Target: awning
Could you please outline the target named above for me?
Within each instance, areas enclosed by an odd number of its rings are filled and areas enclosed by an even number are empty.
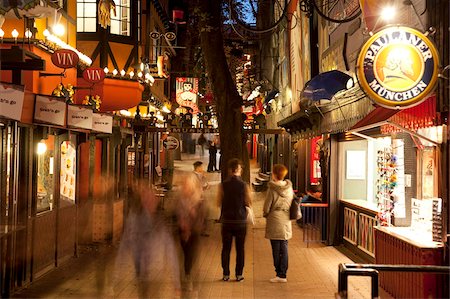
[[[331,70],[333,71],[323,72],[316,76],[306,83],[301,95],[302,100],[308,100],[314,102],[319,102],[323,100],[331,101],[334,96],[337,92],[351,88],[354,84],[352,77],[340,71],[336,70]]]
[[[76,103],[81,104],[86,96],[90,95],[94,96],[98,95],[101,99],[100,112],[106,112],[124,110],[137,106],[142,101],[142,94],[144,87],[137,81],[117,79],[105,78],[104,81],[93,85],[82,78],[78,78],[77,88],[88,88],[86,89],[78,89],[76,92]]]
[[[298,111],[292,115],[278,122],[277,125],[286,129],[290,133],[295,133],[305,131],[314,127],[318,125],[320,120],[320,116],[318,113],[310,115],[303,111]]]
[[[379,106],[378,106],[373,110],[366,116],[349,129],[351,130],[349,131],[364,127],[372,125],[372,124],[379,123],[388,119],[400,111],[398,110],[390,109]]]

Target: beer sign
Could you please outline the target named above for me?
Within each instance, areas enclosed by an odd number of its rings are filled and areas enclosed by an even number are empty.
[[[106,75],[103,69],[96,67],[90,67],[86,69],[85,69],[83,73],[83,77],[86,81],[95,84],[93,83],[98,83],[104,80],[104,79]]]
[[[424,100],[429,93],[433,90],[438,78],[438,68],[439,62],[437,50],[428,37],[417,30],[402,26],[392,26],[381,30],[373,35],[363,46],[358,58],[356,72],[361,87],[374,102],[382,106],[393,109],[407,108],[418,104]]]
[[[69,49],[59,49],[54,52],[51,57],[51,60],[54,65],[60,68],[66,69],[76,67],[79,61],[79,57],[77,53]]]

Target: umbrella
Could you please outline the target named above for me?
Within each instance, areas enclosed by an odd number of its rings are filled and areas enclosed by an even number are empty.
[[[301,98],[305,100],[309,100],[313,102],[319,102],[323,100],[327,100],[330,101],[337,92],[353,87],[353,78],[350,76],[340,71],[332,70],[333,71],[323,72],[316,76],[306,83],[304,88],[301,94]]]

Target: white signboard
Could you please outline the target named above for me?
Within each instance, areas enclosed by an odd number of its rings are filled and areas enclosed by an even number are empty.
[[[346,179],[349,180],[363,180],[365,179],[366,169],[366,152],[364,151],[352,150],[347,150],[346,153]]]
[[[93,113],[92,109],[82,107],[73,105],[68,105],[68,109],[67,124],[68,126],[73,127],[92,130],[93,117]]]
[[[36,121],[48,123],[63,126],[65,125],[66,106],[65,102],[55,98],[51,97],[37,95],[36,98],[34,116],[34,120]]]
[[[22,111],[24,99],[24,91],[17,88],[12,85],[8,84],[0,84],[0,115],[12,119],[17,120],[21,120]]]
[[[112,134],[113,118],[111,115],[97,113],[93,113],[92,124],[92,130],[98,132],[107,133]]]

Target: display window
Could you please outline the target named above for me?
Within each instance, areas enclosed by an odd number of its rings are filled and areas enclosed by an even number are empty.
[[[353,201],[357,205],[377,212],[376,221],[378,226],[397,226],[401,234],[413,239],[419,236],[424,241],[438,241],[439,224],[442,202],[438,195],[438,170],[437,163],[438,148],[426,140],[437,140],[426,132],[440,132],[431,128],[419,135],[413,135],[402,132],[397,132],[390,135],[377,138],[368,136],[364,139],[339,142],[339,186],[338,191],[339,199]]]
[[[47,139],[42,139],[37,145],[37,183],[36,206],[36,212],[40,213],[53,210],[54,198],[54,189],[55,179],[54,175],[55,167],[54,163],[55,151],[54,147],[55,141],[55,137],[52,135],[48,135]]]

